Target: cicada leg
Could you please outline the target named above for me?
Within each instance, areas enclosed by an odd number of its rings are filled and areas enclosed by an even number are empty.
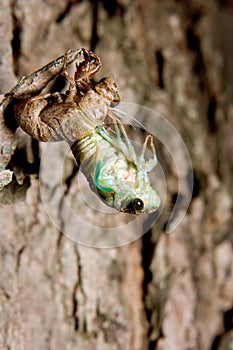
[[[63,55],[44,66],[30,75],[22,77],[20,80],[5,96],[11,98],[17,98],[21,95],[28,96],[39,92],[46,87],[48,83],[58,75],[61,74],[65,67],[69,66],[71,64],[82,56],[84,57],[83,52],[85,49],[81,48],[81,49],[70,50],[64,55]]]
[[[75,82],[77,90],[77,92],[84,93],[93,88],[93,84],[90,79],[92,78],[101,67],[102,65],[99,57],[93,53],[86,50],[84,50],[83,53],[84,61],[83,61],[78,64],[76,64],[76,71],[74,77]]]
[[[126,147],[127,152],[127,158],[137,164],[137,157],[133,146],[131,143],[124,126],[122,122],[118,119],[116,119],[115,127],[119,144],[122,146]],[[127,145],[128,146],[124,145],[126,144],[122,141],[121,134],[123,135]],[[120,134],[120,130],[121,132]]]
[[[76,69],[75,73],[74,78],[70,76],[66,69],[69,64],[68,59],[68,51],[64,56],[63,65],[62,69],[61,74],[65,74],[65,78],[72,81],[75,80],[75,82],[85,80],[90,80],[102,66],[101,61],[99,57],[93,53],[83,48],[81,50],[84,60],[78,63],[76,63]]]
[[[133,146],[130,141],[123,124],[113,113],[109,112],[109,115],[113,121],[114,126],[116,133],[117,139],[114,139],[114,146],[119,149],[120,149],[127,159],[127,160],[132,161],[136,164],[137,162],[137,157]],[[125,143],[122,139],[121,134],[122,134],[125,140]]]
[[[70,83],[69,88],[67,92],[67,97],[66,102],[72,101],[76,95],[82,96],[89,90],[93,88],[93,84],[90,79],[101,67],[101,62],[99,57],[93,53],[85,49],[82,49],[82,52],[84,60],[76,64],[76,70],[73,78],[66,69],[67,64],[66,63],[66,55],[64,55],[64,60],[63,69],[61,75]]]
[[[141,166],[144,168],[146,172],[149,172],[156,167],[157,163],[156,151],[155,148],[152,135],[147,135],[147,136],[143,144],[142,150],[141,154],[139,158]],[[153,157],[147,161],[145,159],[145,153],[147,148],[148,142],[150,142],[150,146],[152,153],[152,155]]]
[[[83,49],[83,53],[84,61],[83,61],[76,65],[75,80],[75,81],[79,81],[85,79],[86,79],[90,80],[97,72],[101,67],[102,66],[100,58],[92,52],[89,51],[85,49]]]
[[[112,145],[117,149],[119,149],[128,159],[128,151],[126,146],[122,140],[119,132],[119,128],[116,125],[116,123],[114,123],[115,130],[116,132],[117,138],[113,138],[108,132],[102,125],[98,125],[98,131],[101,136]]]

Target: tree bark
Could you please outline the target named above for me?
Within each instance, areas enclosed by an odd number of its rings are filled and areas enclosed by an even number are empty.
[[[0,258],[0,349],[84,349],[176,350],[195,349],[202,350],[229,349],[232,340],[233,294],[232,215],[233,164],[232,147],[233,108],[229,100],[232,96],[230,76],[232,70],[229,27],[233,16],[230,2],[221,5],[217,0],[206,1],[194,0],[187,2],[167,0],[163,1],[144,0],[92,1],[60,0],[52,1],[20,0],[0,0],[0,52],[0,93],[5,94],[21,76],[29,74],[70,49],[81,47],[91,49],[102,58],[103,66],[100,77],[113,74],[117,82],[122,101],[137,103],[162,113],[174,126],[182,137],[190,153],[194,174],[194,186],[192,201],[184,219],[170,235],[164,231],[178,191],[178,174],[164,147],[158,145],[158,158],[165,175],[167,189],[166,208],[157,223],[142,237],[123,247],[100,249],[90,247],[97,231],[91,225],[81,224],[84,240],[78,244],[65,236],[62,231],[70,232],[73,239],[77,229],[64,208],[64,200],[77,205],[75,195],[79,189],[73,160],[69,155],[65,158],[67,149],[62,142],[51,146],[38,143],[19,130],[14,134],[2,117],[0,122],[1,170],[14,171],[13,181],[0,192],[1,205]],[[59,190],[61,178],[53,169],[65,159],[66,186],[64,199]],[[44,149],[49,162],[40,160]],[[78,207],[87,220],[91,214]],[[183,176],[187,179],[191,170],[185,168]],[[5,182],[10,176],[8,172],[3,174]],[[173,154],[180,154],[174,145]],[[103,219],[97,216],[96,223]]]

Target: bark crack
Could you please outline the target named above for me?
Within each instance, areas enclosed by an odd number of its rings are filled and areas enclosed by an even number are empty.
[[[163,77],[164,63],[164,58],[161,50],[157,50],[155,54],[156,59],[157,63],[158,79],[158,86],[162,89],[164,89],[164,81]]]
[[[60,23],[64,20],[66,16],[68,16],[71,10],[74,5],[75,4],[82,1],[78,0],[68,0],[66,5],[64,9],[59,15],[57,18],[56,20],[55,18],[56,23]]]
[[[21,39],[22,27],[20,21],[17,16],[15,11],[16,1],[14,1],[12,5],[12,13],[13,33],[13,37],[11,41],[12,50],[13,58],[13,70],[16,76],[17,76],[19,71],[18,60],[21,54]]]
[[[79,330],[83,332],[83,333],[87,333],[87,328],[86,319],[84,313],[80,318],[79,311],[79,307],[84,305],[85,304],[86,296],[83,288],[82,281],[82,269],[81,258],[78,249],[78,247],[76,247],[75,252],[77,259],[77,281],[74,286],[72,295],[73,305],[73,312],[72,312],[74,323],[74,330],[77,331]],[[83,313],[80,310],[81,314]]]
[[[151,307],[147,305],[147,300],[149,293],[149,289],[148,291],[149,286],[152,281],[152,273],[150,268],[155,248],[155,246],[153,242],[152,241],[152,230],[150,230],[145,234],[143,235],[142,240],[142,266],[144,273],[144,278],[142,286],[143,290],[143,302],[145,309],[146,318],[148,322],[148,339],[152,338],[151,337],[151,335],[153,331],[152,318],[152,312]],[[156,343],[153,341],[151,342],[149,339],[149,344],[148,349],[153,349],[153,347]]]
[[[16,273],[18,272],[20,267],[22,254],[24,251],[26,247],[26,245],[24,245],[17,251],[16,258]]]
[[[94,51],[96,46],[97,46],[99,40],[98,31],[98,1],[93,1],[92,4],[92,31],[90,43],[90,47],[91,51]]]

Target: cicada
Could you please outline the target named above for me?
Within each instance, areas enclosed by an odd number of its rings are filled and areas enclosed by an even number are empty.
[[[117,86],[112,76],[105,77],[95,84],[92,78],[101,67],[100,57],[86,49],[68,50],[68,52],[27,77],[23,77],[15,87],[7,94],[2,102],[2,110],[11,105],[11,109],[18,126],[35,139],[45,142],[65,140],[69,145],[79,166],[82,164],[82,170],[90,184],[91,189],[96,192],[105,203],[121,212],[136,214],[153,212],[160,206],[160,198],[157,192],[152,188],[148,174],[157,164],[156,152],[152,136],[148,134],[142,146],[141,152],[138,156],[122,122],[114,112],[114,108],[120,101]],[[43,92],[42,90],[47,87],[48,83],[58,75],[62,75],[70,83],[66,92]],[[76,60],[76,69],[73,77],[68,72],[67,67]],[[145,154],[148,144],[151,151],[152,157],[146,161]]]

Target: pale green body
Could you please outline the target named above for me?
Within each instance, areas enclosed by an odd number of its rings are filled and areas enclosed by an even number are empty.
[[[118,126],[120,122],[116,118],[115,125],[117,137],[112,137],[105,128],[101,125],[93,129],[92,133],[76,142],[71,148],[82,167],[82,169],[90,183],[91,187],[95,187],[101,198],[109,205],[120,211],[136,214],[143,212],[153,212],[160,206],[160,198],[156,191],[151,187],[149,178],[147,172],[151,170],[156,166],[157,160],[154,153],[153,162],[146,162],[144,158],[144,149],[143,150],[141,156],[137,157],[132,146],[128,138],[126,143],[122,140],[119,127]]]

